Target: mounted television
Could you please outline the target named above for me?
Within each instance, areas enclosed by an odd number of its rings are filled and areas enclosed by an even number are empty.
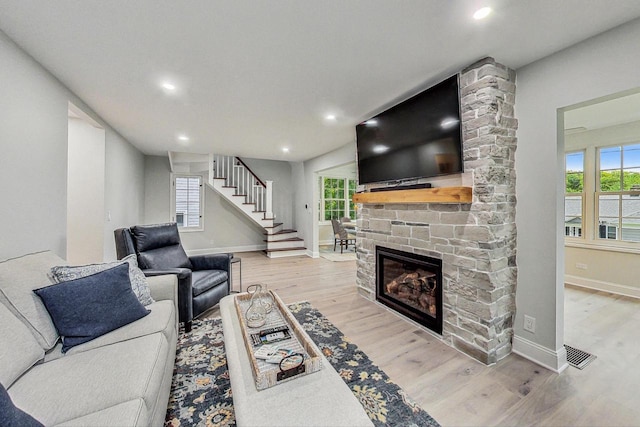
[[[454,75],[440,83],[418,94],[356,126],[359,184],[394,181],[399,182],[407,180],[459,173],[463,172],[461,125],[458,76]]]

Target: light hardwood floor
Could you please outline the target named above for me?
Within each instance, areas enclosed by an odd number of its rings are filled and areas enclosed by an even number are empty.
[[[431,335],[357,294],[355,284],[355,262],[335,262],[305,257],[269,259],[260,252],[236,254],[242,258],[243,288],[252,283],[265,283],[279,294],[285,303],[307,300],[331,321],[443,426],[482,426],[489,425],[512,426],[544,425],[555,426],[640,426],[640,371],[635,364],[640,362],[640,301],[610,294],[566,287],[565,343],[595,354],[598,358],[582,371],[569,366],[562,374],[556,374],[514,354],[509,356],[494,366],[487,367],[442,343]],[[238,290],[238,272],[234,271],[234,287]],[[218,316],[215,308],[207,316]]]

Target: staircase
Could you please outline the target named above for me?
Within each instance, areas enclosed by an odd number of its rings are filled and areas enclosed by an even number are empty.
[[[306,255],[306,250],[303,239],[299,238],[296,230],[284,228],[283,224],[276,221],[272,208],[272,181],[264,181],[257,177],[241,159],[236,157],[216,155],[210,155],[208,164],[209,168],[209,184],[213,189],[264,230],[267,256],[271,258],[293,256]]]

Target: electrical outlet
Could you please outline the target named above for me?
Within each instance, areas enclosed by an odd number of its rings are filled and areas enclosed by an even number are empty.
[[[587,264],[583,263],[576,263],[575,266],[577,269],[586,270],[587,270]]]
[[[535,327],[536,319],[533,317],[526,315],[524,317],[524,327],[523,325],[524,330],[528,331],[532,333],[535,333]]]

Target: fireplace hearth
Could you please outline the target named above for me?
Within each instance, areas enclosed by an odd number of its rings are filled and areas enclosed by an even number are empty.
[[[376,300],[397,312],[442,335],[442,261],[438,259],[383,247],[376,246],[376,283]]]

